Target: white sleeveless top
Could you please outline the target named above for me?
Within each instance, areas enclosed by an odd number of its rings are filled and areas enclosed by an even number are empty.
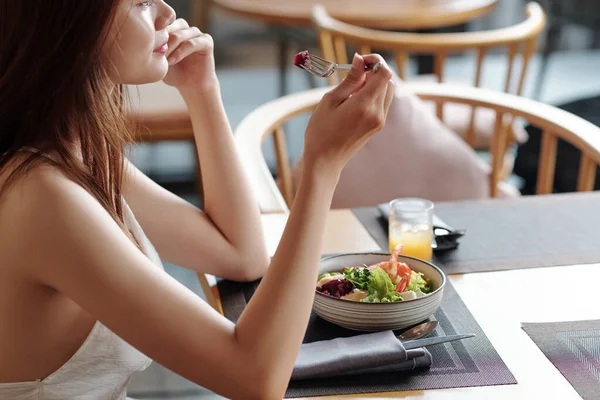
[[[45,379],[28,382],[16,383],[0,383],[0,400],[24,400],[126,400],[126,388],[132,374],[145,369],[151,364],[152,360],[124,341],[101,323],[97,321],[83,344],[72,357],[61,367]],[[125,222],[141,243],[142,249],[149,259],[159,267],[163,268],[159,255],[144,233],[130,208],[123,199]]]

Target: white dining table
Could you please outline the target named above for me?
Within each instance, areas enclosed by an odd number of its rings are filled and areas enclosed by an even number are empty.
[[[532,322],[552,322],[600,319],[599,295],[596,290],[573,290],[573,285],[577,278],[581,278],[583,286],[587,282],[600,282],[600,264],[590,264],[466,274],[449,276],[450,281],[490,341],[518,382],[517,384],[492,386],[364,394],[360,398],[401,398],[441,400],[450,399],[472,400],[559,399],[565,400],[581,398],[570,384],[521,328],[521,323]],[[381,251],[378,245],[350,210],[331,210],[328,215],[322,253]],[[262,221],[266,240],[270,254],[275,252],[289,214],[263,214]],[[353,395],[336,397],[357,397]]]

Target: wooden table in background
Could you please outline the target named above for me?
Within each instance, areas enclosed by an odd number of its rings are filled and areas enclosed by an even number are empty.
[[[316,0],[295,0],[291,1],[273,0],[212,0],[213,4],[218,7],[236,14],[251,18],[259,19],[266,22],[307,26],[311,25],[311,7],[320,2],[334,17],[350,23],[374,28],[406,30],[429,29],[465,23],[490,12],[495,6],[498,0]]]
[[[600,282],[600,265],[578,265],[574,266],[539,268],[448,276],[458,293],[519,383],[510,385],[363,394],[361,398],[412,398],[437,400],[454,399],[468,400],[543,399],[582,399],[575,390],[520,327],[521,322],[549,322],[599,319],[598,298],[595,290],[579,290],[576,296],[557,296],[557,291],[564,286],[569,277],[579,277],[588,282]],[[328,216],[322,253],[357,252],[380,250],[377,244],[350,210],[332,210]],[[261,217],[270,254],[275,251],[287,220],[287,214],[269,214]]]
[[[276,26],[274,38],[278,43],[279,83],[279,96],[287,94],[287,68],[290,61],[288,57],[288,44],[290,38],[304,42],[316,42],[315,38],[307,39],[306,29],[312,26],[311,16],[312,6],[318,3],[322,4],[333,17],[349,23],[365,27],[392,30],[428,30],[462,24],[471,21],[492,11],[498,0],[211,0],[212,4],[221,9],[240,16],[259,20]],[[427,55],[418,55],[419,73],[431,73],[433,69],[433,59]],[[314,79],[310,85],[315,86]]]

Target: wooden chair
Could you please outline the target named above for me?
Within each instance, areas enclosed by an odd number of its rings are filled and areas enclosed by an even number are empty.
[[[130,111],[129,116],[139,127],[136,143],[157,143],[163,141],[190,141],[195,145],[192,126],[187,107],[177,89],[160,82],[128,88],[133,107]],[[220,312],[220,305],[215,294],[215,276],[199,273],[197,275],[208,303]],[[196,160],[197,178],[201,198],[202,192],[201,177],[198,160]]]
[[[190,0],[189,2],[190,12],[189,10],[191,23],[202,31],[207,33],[210,32],[210,13],[212,6],[212,0]]]
[[[568,1],[556,0],[540,0],[548,14],[548,25],[545,43],[541,57],[540,65],[535,84],[533,97],[537,99],[541,97],[543,85],[547,74],[547,70],[551,55],[555,52],[559,50],[561,43],[561,37],[565,27],[575,25],[587,28],[592,31],[593,37],[592,48],[597,48],[600,44],[600,3],[596,0],[572,0]]]
[[[570,143],[581,151],[582,155],[577,187],[579,191],[593,190],[597,165],[600,165],[600,128],[593,124],[577,116],[552,106],[529,99],[505,93],[480,88],[425,82],[406,82],[407,87],[424,100],[451,102],[489,109],[495,111],[497,124],[501,123],[504,115],[508,114],[522,118],[543,130],[543,135],[538,174],[537,187],[537,194],[546,194],[552,192],[556,158],[557,140],[562,139]],[[276,213],[287,212],[293,200],[292,177],[287,155],[283,125],[293,118],[313,111],[322,97],[331,88],[319,88],[289,95],[270,102],[260,107],[246,117],[237,128],[235,134],[236,146],[257,198],[262,213]],[[493,139],[490,181],[491,197],[497,197],[500,178],[507,130],[496,129]],[[277,161],[277,172],[282,186],[278,186],[268,168],[262,153],[261,144],[269,135],[273,135]]]
[[[434,59],[434,78],[439,82],[445,82],[444,66],[449,54],[472,51],[476,52],[476,69],[473,86],[479,87],[483,70],[482,65],[487,54],[498,48],[506,48],[508,52],[508,62],[504,88],[505,92],[521,95],[529,62],[536,50],[538,37],[545,24],[545,15],[541,7],[536,3],[529,3],[526,7],[527,19],[520,23],[506,28],[481,32],[447,33],[433,34],[394,32],[369,29],[348,24],[332,18],[321,4],[313,7],[313,21],[318,31],[321,51],[324,58],[340,63],[348,63],[347,45],[351,45],[362,54],[370,54],[372,50],[393,53],[396,62],[398,75],[403,79],[407,79],[406,72],[407,61],[411,55],[432,55]],[[491,137],[494,124],[493,115],[478,115],[477,119],[486,119],[482,125],[489,134],[483,135],[477,131],[475,120],[476,108],[462,107],[451,112],[454,124],[446,121],[451,129],[463,136],[467,143],[478,150],[489,150],[491,143],[485,139]],[[444,120],[444,105],[438,101],[435,108],[439,119]],[[513,120],[507,116],[500,128],[510,130]],[[515,61],[520,53],[523,66],[515,73]],[[336,73],[329,78],[331,85],[338,83],[340,75]],[[507,139],[510,144],[514,139],[510,132]],[[513,170],[509,161],[506,168]],[[423,80],[422,75],[415,79]],[[527,135],[521,130],[521,136]],[[511,171],[504,171],[506,176]],[[515,88],[514,79],[518,82]]]
[[[133,106],[129,115],[132,120],[140,125],[139,135],[136,139],[141,142],[150,143],[165,141],[193,141],[193,132],[191,122],[186,104],[177,89],[161,82],[129,87],[129,96]]]

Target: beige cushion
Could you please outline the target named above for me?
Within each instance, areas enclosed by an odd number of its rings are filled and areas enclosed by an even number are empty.
[[[423,197],[435,202],[490,197],[489,178],[490,169],[463,140],[440,122],[420,99],[399,82],[396,87],[396,92],[384,128],[371,139],[348,163],[342,173],[333,198],[332,208],[346,208],[372,206],[401,197]],[[511,197],[518,196],[518,191],[510,191],[503,184],[500,188],[502,197]],[[301,165],[296,165],[293,172],[294,182],[298,182]]]
[[[494,110],[487,108],[477,108],[475,112],[474,129],[476,139],[474,144],[474,148],[480,150],[489,150],[491,141],[494,131],[496,118],[496,114]],[[443,121],[452,131],[458,133],[461,137],[466,138],[469,127],[472,111],[472,107],[468,105],[455,103],[445,103],[443,109]],[[528,135],[521,120],[515,119],[512,125],[512,136],[514,140],[519,143],[525,143],[528,139]],[[410,78],[410,81],[436,82],[437,78],[433,75],[419,75]],[[426,103],[431,113],[436,114],[436,103],[427,101]],[[448,83],[462,85],[472,86],[468,82],[460,81],[448,80]]]

